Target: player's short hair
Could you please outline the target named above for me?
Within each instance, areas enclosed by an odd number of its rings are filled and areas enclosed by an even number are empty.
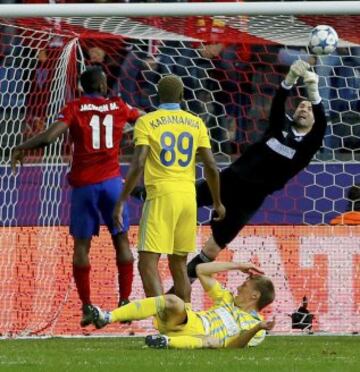
[[[182,81],[178,76],[174,75],[168,75],[162,78],[161,78],[158,84],[158,90],[159,98],[161,103],[177,103],[182,101],[183,97],[184,87]]]
[[[92,66],[88,68],[81,74],[80,78],[80,82],[83,89],[85,93],[91,94],[92,93],[100,92],[100,83],[104,73],[101,67],[99,66]]]
[[[255,276],[251,277],[251,280],[254,285],[255,289],[259,291],[260,292],[260,296],[257,303],[258,310],[262,310],[265,307],[273,302],[275,298],[275,291],[274,286],[272,282],[268,277],[261,275],[257,276]]]

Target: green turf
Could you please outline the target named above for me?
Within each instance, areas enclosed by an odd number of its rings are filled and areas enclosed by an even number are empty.
[[[193,371],[220,372],[242,371],[246,372],[275,371],[305,371],[309,372],[332,371],[336,372],[355,371],[360,371],[360,337],[341,336],[309,336],[279,337],[268,337],[263,344],[255,348],[232,350],[152,350],[144,347],[143,338],[98,338],[64,339],[57,338],[38,340],[0,340],[0,371],[105,371],[130,372],[135,371],[150,372],[155,371],[162,372]]]

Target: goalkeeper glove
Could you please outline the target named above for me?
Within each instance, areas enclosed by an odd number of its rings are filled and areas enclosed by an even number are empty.
[[[321,101],[321,97],[319,93],[319,90],[318,85],[319,79],[317,74],[313,72],[307,71],[304,76],[304,82],[306,86],[308,97],[309,100],[313,103],[318,103]]]
[[[286,76],[285,80],[285,84],[290,87],[294,85],[297,81],[300,76],[303,76],[310,67],[310,65],[306,62],[302,60],[297,60],[292,64],[288,73]]]

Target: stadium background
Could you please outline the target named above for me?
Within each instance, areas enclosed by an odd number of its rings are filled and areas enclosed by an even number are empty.
[[[11,175],[8,163],[11,148],[22,139],[35,134],[49,124],[65,101],[77,95],[76,81],[80,65],[101,64],[110,76],[112,94],[120,94],[130,103],[148,110],[155,105],[154,85],[161,73],[172,71],[180,74],[186,80],[188,107],[203,117],[209,127],[219,165],[223,166],[261,136],[265,129],[268,110],[274,90],[288,68],[288,61],[303,54],[302,44],[287,43],[285,48],[273,34],[245,32],[219,19],[202,17],[188,20],[178,19],[170,24],[163,19],[135,19],[151,36],[152,40],[125,37],[115,30],[116,21],[102,32],[96,22],[85,25],[82,20],[2,20],[0,81],[2,123],[0,133],[1,148],[0,239],[0,333],[5,336],[100,334],[91,330],[82,331],[78,324],[80,306],[71,274],[72,239],[68,235],[69,190],[65,177],[69,155],[68,142],[58,143],[46,151],[32,155],[17,177]],[[324,96],[331,128],[325,140],[325,147],[310,166],[289,183],[285,189],[269,197],[249,225],[221,256],[227,260],[256,260],[275,281],[278,293],[276,303],[267,310],[267,315],[278,314],[277,332],[288,332],[291,327],[290,314],[298,308],[304,295],[308,297],[310,311],[315,314],[314,331],[357,333],[360,319],[359,227],[326,226],[332,218],[348,208],[347,189],[358,182],[359,57],[357,17],[339,18],[298,17],[299,34],[319,23],[329,23],[336,28],[344,43],[336,57],[327,61],[315,61],[314,68],[323,73],[321,91]],[[102,229],[100,237],[95,239],[91,253],[93,269],[91,276],[94,303],[110,308],[116,305],[116,279],[114,255],[108,235]],[[105,332],[114,334],[143,333],[151,329],[150,321],[129,326],[111,326]],[[198,248],[210,233],[206,224],[210,210],[204,209],[199,212],[199,223]],[[131,200],[131,242],[134,247],[141,205]],[[193,291],[194,308],[209,306],[198,284]],[[122,162],[131,159],[131,132],[124,138]],[[233,274],[219,278],[232,289],[242,276]],[[166,261],[162,259],[161,268],[166,287],[171,286]],[[143,296],[139,277],[136,273],[133,298]],[[205,40],[206,52],[213,53],[211,58],[205,58],[199,53],[200,40]],[[90,49],[98,47],[105,52],[106,58],[92,57]],[[255,25],[246,16],[239,21],[246,29]],[[139,67],[139,61],[150,58],[147,68]],[[154,29],[163,33],[160,40],[155,39]],[[181,34],[176,40],[167,41],[167,37]],[[188,61],[197,60],[200,64],[195,65]],[[79,47],[85,55],[78,55]],[[198,93],[191,97],[191,89]],[[297,101],[291,100],[291,109]]]

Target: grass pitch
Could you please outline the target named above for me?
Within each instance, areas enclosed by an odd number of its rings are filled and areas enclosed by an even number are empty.
[[[197,372],[202,371],[211,372],[254,371],[259,372],[302,371],[311,372],[332,371],[337,372],[360,371],[360,337],[354,336],[292,336],[286,337],[278,336],[267,338],[262,345],[254,348],[231,350],[153,350],[144,347],[143,338],[98,338],[64,339],[60,338],[27,340],[0,340],[0,371],[108,371],[175,372]]]

